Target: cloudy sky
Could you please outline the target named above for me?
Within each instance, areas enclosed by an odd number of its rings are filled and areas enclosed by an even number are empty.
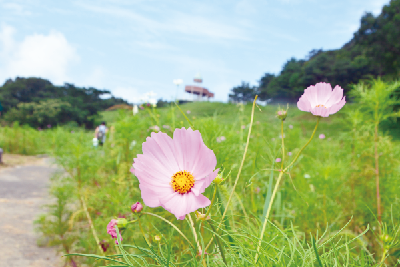
[[[238,0],[211,0],[195,1],[173,0],[91,0],[69,1],[37,0],[0,0],[0,85],[8,78],[23,77],[42,77],[57,85],[72,83],[80,87],[93,87],[110,90],[113,94],[132,102],[137,102],[143,94],[152,91],[160,98],[170,100],[177,94],[173,79],[183,79],[185,85],[193,84],[193,78],[198,71],[203,78],[203,85],[215,94],[215,100],[226,101],[231,88],[245,80],[254,86],[265,72],[279,73],[284,63],[291,57],[304,58],[310,50],[321,48],[325,50],[337,49],[351,39],[354,31],[359,27],[361,17],[367,10],[377,16],[388,0]],[[185,96],[181,85],[180,98]]]

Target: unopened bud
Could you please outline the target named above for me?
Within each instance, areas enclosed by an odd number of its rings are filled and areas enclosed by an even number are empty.
[[[141,211],[143,208],[142,204],[139,202],[134,203],[131,207],[131,209],[133,213],[137,213]]]
[[[126,227],[128,223],[127,219],[123,218],[118,218],[117,221],[117,225],[119,229],[121,229],[126,228]]]
[[[284,121],[286,119],[287,115],[287,111],[285,110],[280,110],[278,111],[277,112],[277,117],[282,120]]]
[[[208,220],[210,219],[210,215],[209,217],[208,215],[206,219],[206,215],[198,211],[197,212],[196,210],[195,215],[198,220],[204,220],[202,221]]]

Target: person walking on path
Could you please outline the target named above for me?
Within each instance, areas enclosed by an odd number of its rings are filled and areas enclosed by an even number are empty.
[[[103,146],[104,143],[106,138],[106,134],[108,133],[108,128],[106,127],[106,123],[103,121],[95,130],[95,139],[96,137],[100,146]]]

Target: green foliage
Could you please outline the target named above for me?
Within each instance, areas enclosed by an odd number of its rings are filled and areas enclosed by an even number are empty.
[[[4,119],[10,123],[18,121],[22,124],[28,124],[32,127],[43,127],[48,124],[55,125],[61,125],[74,120],[78,125],[88,128],[93,128],[98,116],[98,112],[106,109],[111,106],[118,104],[127,104],[127,102],[121,99],[113,97],[104,100],[100,97],[105,94],[110,94],[109,91],[92,88],[79,88],[67,83],[63,86],[55,86],[46,80],[38,78],[20,78],[18,77],[14,80],[8,79],[0,89],[0,101],[3,105],[5,115]]]
[[[354,34],[355,40],[365,49],[369,56],[373,58],[379,65],[379,74],[391,74],[398,75],[400,71],[400,0],[391,0],[388,4],[384,6],[380,15],[376,17],[370,13],[366,13],[361,19],[361,26],[358,31]]]
[[[232,89],[231,99],[235,101],[241,101],[242,95],[245,89],[247,95],[253,95],[258,94],[260,100],[273,99],[274,102],[296,102],[299,97],[303,94],[304,89],[319,82],[327,82],[333,86],[340,85],[344,90],[345,94],[361,79],[375,78],[381,76],[387,81],[400,74],[400,0],[391,0],[389,4],[384,6],[380,15],[375,18],[371,13],[367,13],[361,18],[360,27],[354,34],[353,38],[341,48],[336,50],[326,51],[315,49],[311,51],[305,60],[299,60],[292,58],[285,63],[281,71],[278,75],[267,73],[261,78],[257,87],[252,87],[248,84],[244,82],[239,86]]]

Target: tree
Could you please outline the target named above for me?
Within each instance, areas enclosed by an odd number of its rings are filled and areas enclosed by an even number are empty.
[[[243,82],[242,83],[240,86],[235,87],[231,89],[232,93],[233,94],[229,94],[229,97],[230,101],[234,101],[237,102],[239,101],[244,102],[251,101],[254,99],[256,92],[256,87],[250,87],[249,83]]]

